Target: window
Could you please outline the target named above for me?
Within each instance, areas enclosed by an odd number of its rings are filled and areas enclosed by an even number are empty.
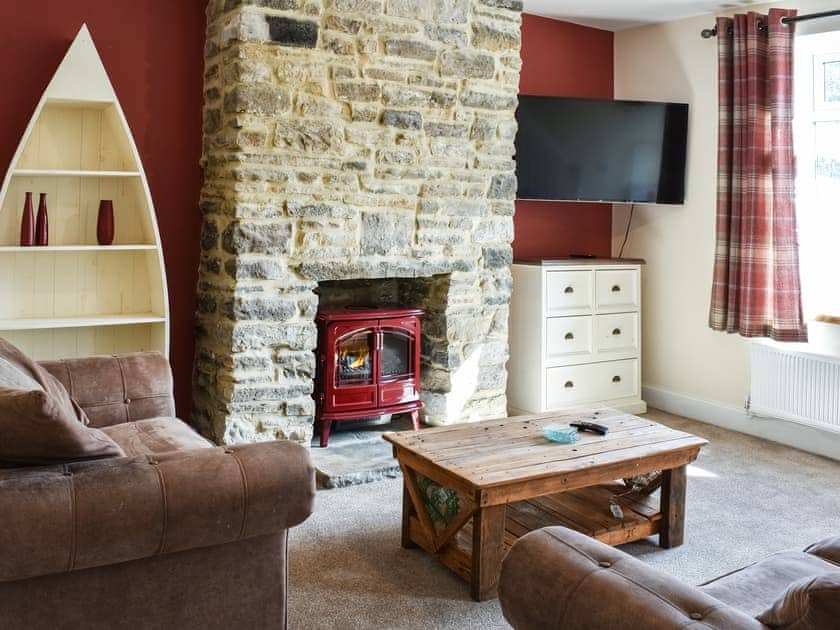
[[[840,32],[797,36],[795,55],[795,109],[794,130],[797,171],[796,189],[800,252],[801,276],[805,317],[809,320],[820,314],[840,316]]]

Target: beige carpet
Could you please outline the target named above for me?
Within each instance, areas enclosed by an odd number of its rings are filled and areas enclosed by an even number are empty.
[[[401,481],[389,480],[358,486],[318,492],[314,516],[290,534],[290,628],[371,629],[375,628],[474,629],[508,628],[496,601],[477,604],[469,598],[467,585],[421,550],[402,550],[399,544],[401,496]],[[710,443],[689,471],[686,538],[684,546],[670,550],[659,549],[654,538],[622,548],[690,583],[698,583],[758,559],[774,550],[802,547],[822,537],[839,533],[837,516],[840,512],[840,463],[733,432],[654,411],[647,417],[707,438]]]

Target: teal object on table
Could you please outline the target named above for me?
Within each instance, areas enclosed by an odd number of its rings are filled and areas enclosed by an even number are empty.
[[[575,427],[571,427],[567,425],[554,424],[550,424],[543,428],[543,434],[548,440],[559,443],[568,444],[574,443],[580,440],[578,431]]]

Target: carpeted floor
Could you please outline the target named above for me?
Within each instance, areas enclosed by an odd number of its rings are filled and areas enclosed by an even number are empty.
[[[381,628],[466,629],[508,628],[497,602],[476,603],[470,599],[467,585],[423,551],[400,548],[401,480],[397,479],[317,492],[315,512],[307,522],[290,533],[290,628],[377,629]],[[778,549],[801,548],[820,538],[837,533],[837,515],[840,511],[840,463],[702,423],[654,411],[647,417],[707,438],[710,443],[689,471],[687,507],[686,543],[682,547],[664,551],[651,539],[622,547],[627,551],[690,583],[698,583],[751,562]]]

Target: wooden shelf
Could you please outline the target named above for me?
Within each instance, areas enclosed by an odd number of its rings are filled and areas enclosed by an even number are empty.
[[[103,177],[126,178],[140,177],[140,172],[136,171],[119,171],[97,170],[81,170],[59,169],[15,169],[12,174],[21,177]]]
[[[112,326],[121,326],[139,324],[165,323],[167,318],[151,313],[140,313],[138,314],[125,314],[84,316],[49,318],[0,319],[0,330],[39,330],[61,328],[78,328]]]
[[[548,526],[561,525],[580,532],[612,546],[628,543],[658,534],[662,517],[659,512],[658,498],[629,493],[623,484],[614,483],[595,486],[508,504],[506,510],[505,532],[503,542],[505,554],[519,538],[528,533]],[[410,516],[410,536],[413,541],[431,553],[439,554],[443,563],[468,582],[471,576],[473,523],[471,518],[441,550],[435,551],[425,530],[416,516]],[[624,518],[618,519],[611,515],[609,508],[610,501],[616,494],[621,495],[617,500],[624,512]]]
[[[627,543],[659,533],[660,514],[657,498],[628,492],[626,486],[617,483],[594,486],[560,494],[550,495],[510,504],[506,531],[515,539],[532,530],[551,525],[562,525],[578,531],[612,546]],[[617,495],[622,495],[617,498],[625,516],[619,520],[610,513],[610,500]]]
[[[612,546],[623,544],[658,534],[662,518],[656,497],[626,494],[627,490],[623,484],[615,483],[595,486],[518,502],[507,504],[503,545],[505,554],[518,539],[529,532],[548,526],[561,525],[580,532]],[[429,552],[438,555],[443,563],[465,580],[471,580],[473,522],[470,518],[441,549],[436,551],[425,529],[416,515],[411,515],[409,522],[409,534],[412,541]],[[611,498],[618,494],[624,494],[617,499],[624,512],[624,518],[618,519],[611,515],[609,508]]]
[[[35,253],[78,252],[98,252],[121,251],[153,251],[157,249],[157,246],[152,244],[126,244],[122,245],[111,245],[107,246],[93,245],[67,245],[33,246],[24,247],[18,246],[0,246],[0,253]]]
[[[55,106],[69,108],[73,108],[97,110],[101,110],[112,106],[116,103],[113,100],[105,99],[100,100],[84,98],[46,98],[44,102],[45,106]]]

